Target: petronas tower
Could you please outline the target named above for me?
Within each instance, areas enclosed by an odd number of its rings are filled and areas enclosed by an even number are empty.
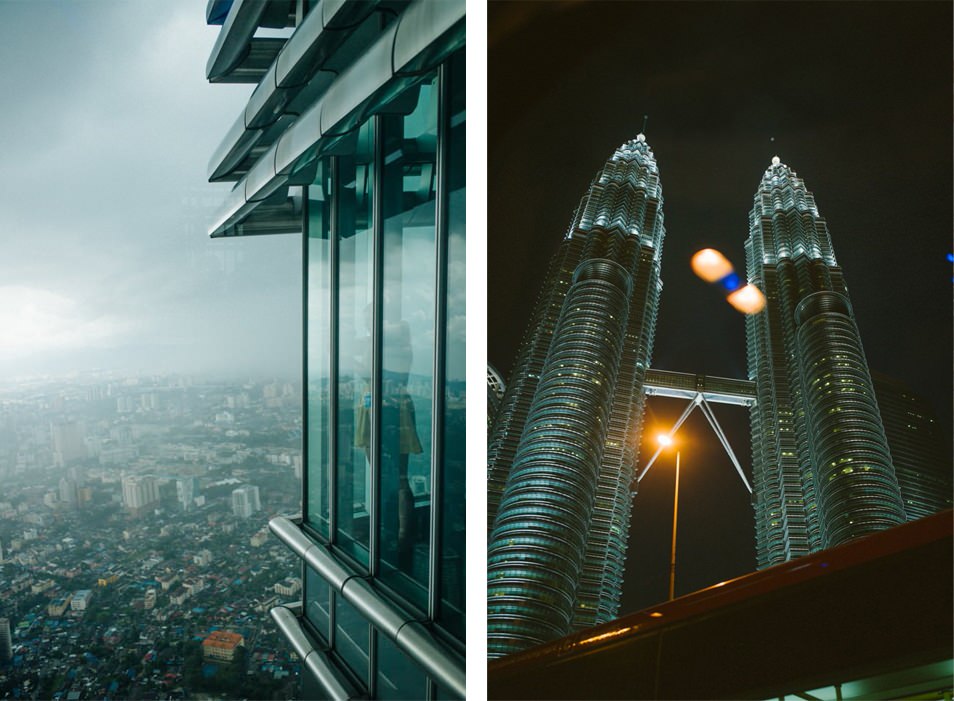
[[[766,310],[746,318],[749,379],[756,381],[757,401],[751,412],[757,564],[762,568],[905,522],[905,511],[873,385],[842,271],[837,264],[826,224],[801,178],[776,157],[761,179],[749,220],[749,237],[746,243],[748,279],[766,293]]]
[[[594,179],[552,261],[508,385],[490,431],[489,454],[488,655],[496,658],[616,617],[621,588],[635,465],[642,425],[644,377],[649,365],[661,288],[660,269],[664,232],[661,188],[656,160],[642,134],[619,147]]]
[[[619,147],[593,181],[552,261],[508,385],[491,423],[489,449],[488,655],[499,657],[617,617],[646,388],[659,391],[649,366],[661,290],[660,269],[664,229],[657,163],[643,135]],[[756,559],[758,569],[774,565],[924,516],[950,504],[949,483],[941,460],[923,446],[932,422],[905,391],[881,384],[878,389],[888,411],[882,414],[842,273],[835,257],[827,227],[803,181],[776,156],[761,179],[750,215],[746,253],[748,281],[764,291],[765,309],[746,317],[749,374],[746,391],[734,388],[750,407]]]

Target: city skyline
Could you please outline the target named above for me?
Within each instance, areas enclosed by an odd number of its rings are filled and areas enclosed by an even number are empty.
[[[526,4],[489,7],[489,172],[494,173],[489,190],[488,360],[507,378],[530,307],[541,286],[545,264],[581,192],[604,153],[643,130],[656,153],[666,193],[667,239],[653,366],[662,369],[746,378],[744,319],[688,270],[691,253],[708,245],[722,250],[742,272],[750,197],[774,155],[808,178],[835,237],[871,369],[901,378],[934,406],[941,428],[950,427],[950,269],[944,258],[949,248],[951,171],[948,38],[935,28],[949,20],[949,10],[937,4],[860,6],[738,5],[682,5],[679,14],[660,3],[564,5],[542,8]],[[680,562],[676,582],[677,594],[755,569],[750,499],[701,417],[691,417],[681,432],[686,508],[680,510]],[[627,566],[623,611],[650,605],[665,595],[672,498],[671,456],[646,475],[635,502],[630,555],[648,564],[643,572]],[[749,421],[745,410],[717,406],[716,413],[744,465],[748,463]],[[668,428],[683,408],[673,400],[648,401],[646,423]],[[886,255],[890,242],[903,240],[907,256]],[[651,453],[642,447],[640,467]],[[638,41],[628,35],[638,25]]]
[[[35,690],[42,699],[57,693],[133,698],[154,692],[174,693],[175,688],[244,692],[259,698],[296,694],[300,663],[290,657],[278,630],[264,615],[268,607],[297,593],[292,558],[267,532],[267,516],[296,509],[301,472],[301,387],[295,383],[154,375],[49,379],[0,389],[0,617],[9,619],[13,666],[4,661],[3,626],[0,622],[0,689],[9,694]],[[222,659],[213,678],[202,675],[202,639],[219,628],[243,634],[245,651],[234,662]],[[260,517],[236,515],[234,494],[244,487],[259,497]]]

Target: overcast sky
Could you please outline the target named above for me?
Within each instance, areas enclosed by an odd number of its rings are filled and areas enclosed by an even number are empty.
[[[292,235],[209,241],[206,230],[229,186],[206,183],[207,160],[243,107],[254,86],[210,84],[204,79],[206,61],[219,29],[205,25],[203,0],[22,2],[0,0],[0,147],[0,372],[6,375],[100,368],[153,371],[248,371],[290,376],[300,374],[300,238]]]

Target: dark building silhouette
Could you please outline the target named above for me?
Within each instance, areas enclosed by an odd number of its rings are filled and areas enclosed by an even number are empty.
[[[872,372],[875,392],[898,481],[907,520],[915,520],[952,507],[952,488],[950,444],[946,441],[933,409],[927,402],[898,380],[876,372]]]

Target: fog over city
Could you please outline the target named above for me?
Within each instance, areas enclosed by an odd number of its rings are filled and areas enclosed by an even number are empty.
[[[206,232],[230,184],[211,185],[206,182],[207,161],[229,125],[237,118],[254,86],[207,84],[204,67],[219,29],[204,24],[204,2],[169,0],[161,3],[115,2],[26,3],[0,0],[0,89],[4,107],[0,114],[0,345],[0,377],[100,369],[167,372],[220,371],[297,375],[300,367],[301,306],[299,236],[279,236],[211,241]]]

